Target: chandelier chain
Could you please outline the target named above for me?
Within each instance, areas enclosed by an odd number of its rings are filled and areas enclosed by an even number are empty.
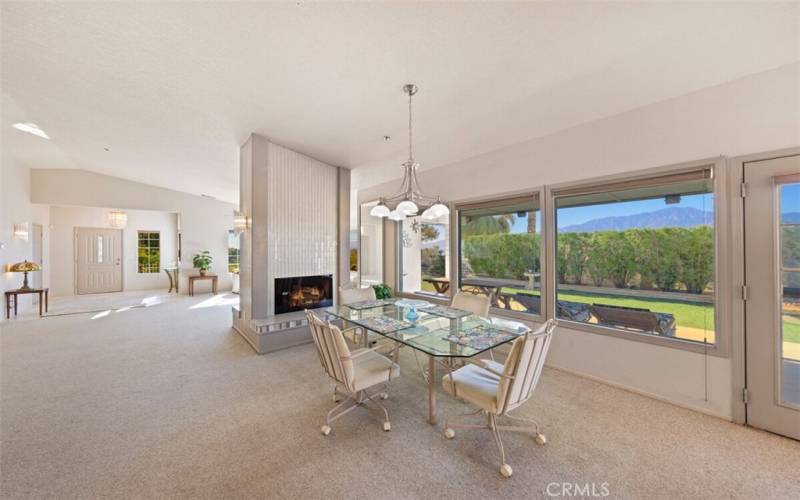
[[[412,102],[413,92],[408,92],[409,100],[409,127],[408,125],[409,133],[409,160],[413,162],[413,158],[412,127]]]

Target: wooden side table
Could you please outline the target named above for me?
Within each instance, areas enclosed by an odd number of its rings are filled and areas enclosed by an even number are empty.
[[[49,288],[43,288],[41,289],[23,289],[9,290],[5,292],[6,319],[10,319],[11,305],[13,298],[13,303],[14,315],[17,316],[18,310],[18,296],[28,294],[38,294],[39,298],[39,315],[42,316],[43,312],[43,302],[44,304],[44,312],[47,312],[49,307]]]
[[[211,280],[212,288],[212,293],[215,294],[217,293],[218,275],[207,275],[203,276],[197,275],[188,277],[189,291],[189,295],[192,296],[194,295],[194,282],[197,281],[207,280]]]

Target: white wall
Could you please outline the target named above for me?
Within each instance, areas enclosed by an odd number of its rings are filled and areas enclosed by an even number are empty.
[[[159,231],[160,237],[161,269],[173,265],[177,259],[177,214],[168,212],[133,210],[126,210],[128,222],[123,231],[123,290],[169,289],[169,280],[164,272],[152,273],[138,273],[138,231]],[[110,228],[108,221],[109,208],[69,207],[52,206],[50,210],[50,242],[52,259],[51,264],[51,294],[55,296],[73,295],[75,291],[74,242],[74,230],[79,227]]]
[[[547,184],[553,184],[725,155],[730,157],[800,145],[800,67],[798,63],[586,124],[420,173],[420,182],[427,192],[452,201],[518,191]],[[733,413],[731,359],[715,357],[633,341],[561,328],[555,338],[549,360],[550,365],[580,373],[728,419]],[[362,178],[357,168],[352,174],[361,203],[395,192],[400,180],[375,186],[361,186]],[[394,252],[388,252],[385,260],[387,279],[394,275]],[[387,244],[394,244],[394,233],[390,228],[387,232]]]
[[[32,204],[30,200],[30,182],[29,169],[3,154],[0,169],[0,243],[4,244],[0,252],[0,291],[18,288],[22,285],[23,275],[5,272],[9,265],[24,260],[32,260],[32,235],[27,241],[15,239],[13,235],[13,224],[27,222],[30,230],[33,223],[41,224],[43,228],[43,260],[42,283],[45,287],[49,286],[49,238],[48,221],[49,213],[46,206]],[[31,307],[32,296],[20,297],[20,314]],[[2,320],[5,320],[5,304],[2,304]]]
[[[227,235],[233,224],[234,205],[214,199],[179,192],[81,170],[53,169],[32,169],[31,174],[31,200],[36,203],[63,206],[110,207],[125,210],[149,210],[178,213],[180,229],[182,239],[181,280],[181,293],[187,293],[187,276],[198,273],[192,268],[191,255],[201,250],[209,250],[214,260],[212,271],[219,275],[219,290],[230,290],[232,285],[231,275],[227,271]]]

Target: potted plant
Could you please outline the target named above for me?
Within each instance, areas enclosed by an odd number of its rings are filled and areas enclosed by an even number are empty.
[[[376,299],[386,299],[391,298],[391,290],[389,286],[383,283],[376,285],[372,285],[375,292]]]
[[[208,269],[210,269],[213,259],[208,250],[204,250],[194,254],[192,258],[193,263],[193,267],[199,270],[200,276],[205,276]]]

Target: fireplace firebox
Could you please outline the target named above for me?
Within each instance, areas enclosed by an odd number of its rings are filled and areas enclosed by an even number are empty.
[[[333,275],[318,275],[275,279],[275,314],[279,314],[310,309],[329,307],[333,305]]]

